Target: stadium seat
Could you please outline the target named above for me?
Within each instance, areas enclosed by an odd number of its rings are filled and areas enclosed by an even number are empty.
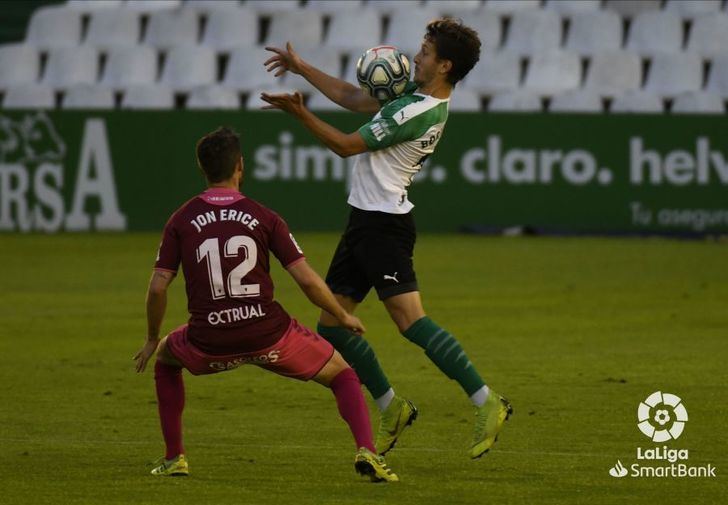
[[[133,85],[150,84],[156,81],[158,62],[157,52],[151,47],[140,46],[142,47],[120,47],[114,48],[109,52],[101,81],[103,85],[119,90]]]
[[[19,84],[31,84],[36,82],[39,78],[40,66],[40,57],[36,48],[32,46],[24,44],[8,44],[6,45],[0,45],[0,89],[2,89]]]
[[[174,96],[172,90],[165,86],[153,85],[136,85],[127,89],[123,96],[121,107],[125,109],[174,109]]]
[[[683,28],[681,19],[678,15],[670,12],[645,12],[637,15],[633,20],[629,32],[627,44],[627,49],[634,51],[646,56],[650,56],[660,53],[677,52],[681,50],[683,39]]]
[[[422,7],[420,0],[367,0],[365,7],[375,9],[381,13],[386,14],[390,14],[395,11],[400,10],[406,10],[410,12],[415,12]]]
[[[301,3],[297,0],[247,0],[244,6],[251,8],[261,14],[269,16],[284,11],[295,11],[299,9]]]
[[[114,99],[113,92],[110,88],[102,86],[90,84],[80,84],[69,88],[65,94],[62,103],[62,108],[67,109],[113,109],[115,104]]]
[[[52,6],[39,8],[33,12],[28,25],[25,42],[40,49],[47,50],[52,48],[71,47],[80,44],[82,23],[82,12],[76,9]]]
[[[644,87],[645,91],[651,92],[665,97],[691,91],[697,91],[701,89],[703,81],[703,65],[701,59],[695,55],[682,53],[674,54],[658,54],[652,60],[649,72]]]
[[[693,21],[687,46],[687,51],[701,56],[707,58],[715,57],[728,52],[728,14],[723,14],[719,13],[707,16],[699,17]]]
[[[2,109],[30,109],[37,108],[47,109],[55,107],[55,95],[53,89],[49,87],[37,84],[25,84],[27,85],[14,86],[7,89],[5,93],[2,105]]]
[[[320,92],[316,92],[311,95],[308,101],[307,106],[310,110],[317,111],[348,111],[346,109],[333,102]]]
[[[471,90],[457,88],[452,94],[450,100],[449,111],[466,112],[480,112],[482,108],[481,98],[477,93]]]
[[[716,14],[720,12],[721,4],[721,0],[667,0],[663,10],[670,12],[674,12],[684,19],[693,19],[702,16]]]
[[[261,110],[262,107],[269,105],[260,98],[260,94],[264,92],[269,93],[292,93],[295,91],[287,87],[280,87],[271,86],[267,87],[263,87],[253,90],[249,93],[245,102],[245,108],[249,110]],[[281,112],[277,110],[273,110],[273,112]]]
[[[604,96],[610,96],[622,94],[626,91],[636,90],[640,88],[642,81],[642,66],[641,59],[637,54],[625,51],[610,51],[595,54],[591,59],[584,85],[584,88],[598,93]]]
[[[542,106],[540,98],[535,95],[521,91],[516,91],[497,94],[492,97],[487,108],[489,112],[542,112]]]
[[[612,103],[611,112],[616,113],[663,113],[663,103],[659,96],[655,94],[639,90],[633,91],[628,91],[623,94],[616,97]]]
[[[238,91],[246,91],[265,86],[274,86],[278,83],[284,82],[288,76],[280,78],[274,77],[274,72],[268,73],[263,63],[274,54],[261,47],[254,47],[250,48],[242,47],[232,51],[228,62],[223,81],[223,85],[228,88]]]
[[[92,46],[102,50],[107,50],[113,47],[120,46],[132,46],[139,43],[140,35],[140,14],[131,10],[117,9],[105,9],[103,10],[98,10],[92,13],[86,36],[83,44]]]
[[[322,16],[319,12],[311,10],[303,10],[301,11],[281,12],[275,15],[271,20],[266,40],[266,45],[276,45],[284,48],[286,41],[290,41],[295,47],[311,47],[320,45],[323,37],[323,20]]]
[[[611,10],[615,12],[619,15],[624,18],[630,19],[643,12],[656,11],[660,9],[661,7],[662,0],[606,0],[605,5],[605,9]]]
[[[598,52],[620,49],[622,44],[622,32],[623,26],[621,18],[613,12],[605,11],[597,11],[593,12],[582,12],[574,14],[571,19],[571,23],[566,42],[566,49],[577,52],[582,55],[592,55]]]
[[[424,36],[427,24],[439,16],[436,12],[429,10],[422,9],[414,11],[402,10],[395,11],[391,14],[388,28],[384,43],[398,47],[412,60],[419,50]]]
[[[676,96],[672,106],[671,112],[676,113],[684,113],[689,114],[693,113],[710,114],[723,114],[725,111],[725,105],[723,100],[719,95],[705,92],[690,92]]]
[[[587,90],[573,90],[554,96],[552,99],[549,108],[549,112],[566,113],[576,112],[581,113],[599,113],[603,112],[603,106],[601,97],[597,93]]]
[[[111,9],[117,9],[123,6],[123,0],[96,0],[92,1],[86,0],[68,0],[65,5],[70,8],[78,10],[85,13],[95,12],[95,11]]]
[[[503,47],[522,55],[529,55],[537,52],[555,49],[560,46],[561,38],[561,21],[558,15],[552,11],[530,10],[516,12],[512,17],[508,37]]]
[[[164,10],[152,13],[149,17],[144,43],[162,50],[168,50],[175,46],[189,45],[193,45],[197,44],[198,38],[198,17],[196,13],[191,10],[182,9],[170,11]]]
[[[338,48],[343,51],[352,51],[356,50],[362,52],[366,49],[375,46],[380,43],[382,27],[380,17],[374,10],[363,10],[352,12],[340,12],[333,14],[329,25],[326,43],[327,46]]]
[[[442,15],[458,15],[463,16],[471,14],[481,9],[484,3],[480,0],[425,0],[424,4],[424,8],[437,12]]]
[[[552,51],[536,53],[530,60],[524,83],[524,89],[536,94],[549,95],[562,92],[567,90],[579,88],[581,81],[581,63],[578,55],[570,52],[556,50]]]
[[[563,16],[569,17],[575,14],[590,12],[597,12],[600,8],[601,0],[546,0],[544,7],[547,10],[553,10]]]
[[[706,87],[706,91],[715,93],[725,98],[728,98],[728,54],[723,54],[718,56],[713,59]]]
[[[325,0],[308,0],[306,4],[306,8],[311,9],[328,14],[332,14],[362,10],[364,4],[362,0],[335,1]]]
[[[540,0],[486,0],[483,8],[501,14],[508,15],[525,10],[540,9]]]
[[[325,46],[313,49],[303,50],[299,53],[304,60],[328,74],[338,78],[342,77],[342,56],[336,48]],[[286,77],[286,86],[304,92],[312,92],[316,88],[299,75],[291,74]]]
[[[98,77],[98,53],[96,49],[87,46],[73,48],[67,47],[50,51],[44,74],[41,83],[60,90],[76,84],[89,83],[95,83]]]
[[[478,92],[489,94],[508,91],[517,89],[520,85],[520,58],[517,54],[506,51],[492,52],[485,51],[481,56],[480,60],[466,78],[462,86]]]
[[[215,82],[217,62],[216,54],[212,49],[202,46],[178,46],[171,49],[168,54],[162,72],[160,83],[169,87],[176,91],[187,92],[194,88]]]
[[[147,13],[156,11],[173,10],[179,8],[182,4],[182,0],[155,0],[151,1],[147,0],[127,0],[123,3],[125,8],[137,11],[143,13]]]
[[[206,27],[201,43],[219,51],[230,51],[236,47],[243,46],[255,46],[258,41],[258,18],[253,10],[240,8],[211,10],[208,15]]]
[[[241,2],[238,0],[185,0],[182,6],[182,8],[191,10],[198,13],[209,14],[218,11],[233,11],[241,7]]]
[[[186,109],[223,109],[234,110],[240,108],[240,100],[238,94],[231,90],[217,86],[206,86],[192,90],[187,100],[186,105]]]
[[[495,51],[500,47],[502,35],[501,21],[498,15],[490,11],[482,11],[473,13],[467,16],[465,24],[475,30],[479,35],[481,42],[481,58],[484,53]]]

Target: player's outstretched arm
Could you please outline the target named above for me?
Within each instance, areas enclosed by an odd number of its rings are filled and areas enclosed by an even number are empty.
[[[295,51],[289,41],[284,49],[273,47],[266,47],[265,49],[275,54],[264,63],[268,72],[276,71],[274,76],[278,77],[283,75],[288,71],[302,76],[331,100],[341,106],[354,112],[375,113],[380,109],[379,101],[363,93],[361,89],[343,80],[330,75],[304,61]]]
[[[159,335],[167,304],[167,290],[176,275],[172,272],[160,270],[155,270],[152,275],[147,292],[146,303],[147,321],[148,325],[147,338],[143,347],[133,358],[136,362],[136,372],[143,372],[149,360],[153,355],[156,350],[159,343]]]
[[[307,261],[302,260],[289,267],[287,270],[310,301],[315,305],[331,314],[340,322],[342,326],[359,335],[365,333],[365,328],[359,319],[347,312],[338,302],[335,297],[321,277],[308,265]]]
[[[261,99],[270,104],[262,109],[280,109],[294,116],[310,131],[330,149],[343,158],[364,152],[368,150],[363,138],[358,131],[350,134],[346,134],[322,120],[315,115],[304,106],[302,94],[297,92],[293,94],[261,94]]]

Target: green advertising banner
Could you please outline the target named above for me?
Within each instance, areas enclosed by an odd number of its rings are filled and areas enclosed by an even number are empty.
[[[525,226],[557,232],[634,233],[728,233],[728,117],[723,116],[498,114],[452,113],[436,151],[409,189],[419,231],[457,231],[465,227],[486,229]],[[330,152],[292,118],[279,112],[143,112],[139,111],[75,112],[0,111],[0,231],[25,232],[160,230],[174,209],[204,188],[204,181],[195,164],[194,149],[197,138],[221,125],[229,125],[241,133],[246,173],[242,192],[281,213],[295,230],[342,230],[347,217],[347,181],[354,159],[342,159]],[[367,116],[345,113],[328,113],[320,116],[349,133],[368,120]]]

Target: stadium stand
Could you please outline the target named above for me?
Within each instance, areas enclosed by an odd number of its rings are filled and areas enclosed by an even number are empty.
[[[679,94],[675,99],[672,106],[671,112],[675,113],[696,114],[694,113],[705,114],[721,114],[725,112],[725,107],[722,99],[719,95],[711,93],[698,91]]]
[[[83,46],[75,48],[66,47],[50,50],[44,74],[41,83],[60,90],[64,89],[72,85],[85,83],[92,84],[97,81],[98,73],[98,52],[94,47]]]
[[[581,81],[581,65],[578,55],[560,50],[554,50],[547,52],[539,52],[531,58],[524,82],[524,88],[533,93],[543,95],[550,95],[560,93],[565,91],[579,88]]]
[[[630,113],[659,113],[663,112],[663,102],[656,94],[640,90],[634,90],[625,92],[625,93],[614,98],[611,107],[611,112]]]
[[[308,100],[307,105],[311,110],[316,111],[328,112],[329,111],[345,111],[346,109],[333,102],[319,92],[316,92],[311,95]]]
[[[489,103],[488,110],[492,112],[542,112],[542,107],[541,100],[536,95],[520,91],[515,92],[510,92],[500,93],[493,96]]]
[[[485,11],[479,11],[479,12],[468,15],[468,25],[478,32],[482,46],[481,45],[482,56],[493,53],[500,48],[502,36],[502,25],[499,16],[491,12]]]
[[[120,9],[101,9],[91,13],[87,34],[82,44],[93,46],[101,50],[107,50],[115,47],[124,46],[133,46],[139,43],[141,26],[140,21],[140,14],[132,10]]]
[[[683,27],[681,19],[677,14],[669,12],[644,12],[637,15],[632,22],[627,43],[627,48],[645,56],[668,52],[677,52],[681,50],[683,39]]]
[[[121,107],[127,109],[170,109],[174,107],[174,96],[172,90],[167,87],[158,85],[135,85],[127,88],[121,103]]]
[[[577,14],[589,12],[594,12],[600,10],[601,0],[545,0],[544,8],[548,10],[553,10],[564,16],[571,16]]]
[[[481,100],[479,95],[473,91],[465,89],[459,89],[457,93],[452,94],[450,101],[449,108],[450,111],[466,112],[479,112],[481,109]]]
[[[152,1],[144,0],[126,0],[123,7],[144,13],[176,9],[182,5],[181,0],[156,0]]]
[[[77,46],[81,41],[81,11],[64,7],[51,6],[38,9],[33,14],[30,20],[25,42],[43,50],[54,48]]]
[[[716,93],[724,98],[728,98],[728,54],[723,54],[718,56],[713,59],[706,87],[706,91]]]
[[[540,9],[540,0],[487,0],[482,8],[505,15],[510,15],[519,11]]]
[[[489,94],[516,89],[520,86],[520,71],[521,65],[520,58],[517,54],[507,51],[501,51],[499,52],[485,52],[482,56],[473,72],[466,77],[462,86],[485,94]]]
[[[638,55],[625,51],[606,51],[594,55],[591,59],[584,85],[584,89],[590,90],[605,96],[611,96],[620,94],[626,91],[636,90],[640,88],[642,80],[642,64]]]
[[[639,14],[660,9],[661,7],[662,0],[606,0],[605,5],[605,9],[614,11],[622,17],[627,19],[631,19]]]
[[[673,54],[658,54],[653,58],[644,88],[647,91],[655,93],[663,97],[670,97],[682,93],[700,90],[703,80],[702,72],[703,68],[702,61],[698,56],[684,53],[677,53]]]
[[[205,31],[201,43],[218,51],[228,52],[240,46],[252,46],[258,43],[258,21],[254,12],[245,8],[226,8],[211,10],[208,14]]]
[[[116,47],[109,51],[103,75],[100,83],[120,91],[129,86],[143,84],[151,84],[157,80],[157,53],[153,48],[141,46],[143,47]]]
[[[209,14],[220,11],[227,11],[228,13],[232,13],[243,6],[239,0],[186,0],[183,4],[183,8],[188,9],[200,14]]]
[[[285,42],[289,41],[296,47],[315,47],[321,45],[323,33],[323,19],[320,13],[312,10],[304,10],[299,12],[295,11],[282,12],[272,18],[266,40],[266,44],[270,45],[285,46]]]
[[[549,107],[549,112],[570,113],[576,112],[579,113],[598,113],[603,111],[603,107],[602,100],[598,94],[592,91],[586,90],[572,90],[554,96],[551,101]]]
[[[686,50],[689,52],[695,53],[705,58],[717,57],[721,54],[725,54],[728,49],[728,14],[719,13],[697,18],[693,21]]]
[[[186,107],[189,109],[224,109],[231,110],[238,109],[240,105],[239,95],[233,91],[220,86],[210,85],[193,89],[187,100]]]
[[[375,11],[366,9],[350,12],[337,12],[331,18],[327,37],[325,45],[336,48],[342,51],[354,51],[363,52],[363,48],[371,47],[379,43],[381,39],[382,26],[380,17]]]
[[[67,109],[106,109],[113,108],[115,104],[113,91],[108,87],[92,84],[79,84],[69,88],[63,97],[62,108]]]
[[[536,10],[524,10],[515,13],[512,17],[508,36],[504,48],[526,56],[539,52],[559,48],[561,41],[561,21],[559,15],[552,11]]]
[[[162,50],[168,50],[176,46],[188,46],[196,44],[198,40],[198,17],[193,11],[184,9],[176,10],[161,10],[150,15],[144,42],[146,44]]]
[[[194,88],[213,83],[216,77],[216,55],[212,49],[201,46],[179,46],[171,49],[168,53],[161,77],[160,83],[168,86],[177,92],[187,92]]]
[[[12,71],[0,71],[0,90],[11,86],[25,84],[30,84],[34,83],[38,80],[40,71],[40,58],[37,49],[29,45],[19,44],[7,44],[0,47],[0,69],[12,69]]]
[[[621,18],[614,12],[600,11],[592,12],[577,12],[571,18],[571,22],[565,46],[567,50],[573,51],[585,56],[590,56],[596,53],[611,50],[617,50],[621,48],[623,26]]]
[[[309,0],[306,5],[307,8],[319,11],[328,14],[344,13],[349,12],[360,11],[363,7],[364,3],[363,0],[352,0],[344,2],[338,1],[333,2],[329,0]]]
[[[393,45],[397,47],[410,57],[411,61],[418,51],[421,44],[423,33],[423,28],[428,22],[437,17],[437,12],[421,9],[416,11],[402,10],[397,10],[392,13],[389,19],[389,26],[385,37],[384,44]]]
[[[719,13],[721,8],[721,0],[667,0],[664,9],[669,12],[674,12],[684,19],[692,19],[706,15],[711,15]]]
[[[53,89],[47,86],[36,84],[28,84],[24,85],[11,87],[6,90],[2,104],[3,108],[8,109],[38,108],[41,109],[53,108],[55,105],[55,95]]]

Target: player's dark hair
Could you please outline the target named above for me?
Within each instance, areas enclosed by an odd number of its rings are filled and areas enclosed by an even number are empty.
[[[216,183],[230,179],[235,171],[235,167],[241,157],[241,148],[239,135],[234,131],[227,127],[220,127],[214,131],[203,136],[196,144],[196,151],[197,161],[200,168],[209,182]]]
[[[476,31],[462,24],[462,20],[451,18],[439,18],[427,24],[425,39],[434,44],[438,59],[447,59],[452,62],[452,68],[447,77],[448,81],[454,85],[466,76],[479,60],[481,44],[479,37]]]

